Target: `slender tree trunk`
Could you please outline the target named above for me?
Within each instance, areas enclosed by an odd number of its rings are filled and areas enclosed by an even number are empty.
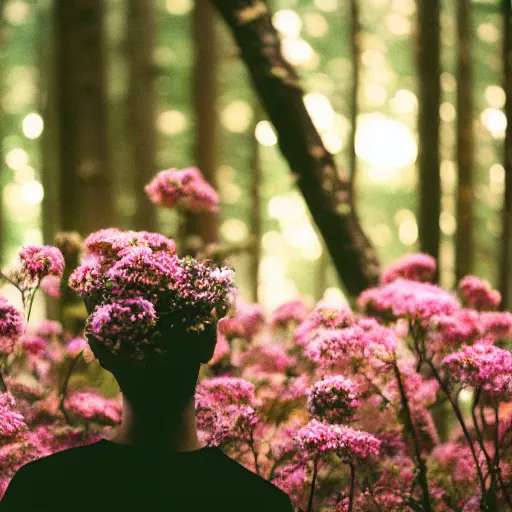
[[[44,195],[42,205],[42,223],[43,239],[45,244],[54,245],[54,235],[59,231],[61,224],[59,197],[59,188],[58,141],[56,108],[55,77],[53,71],[55,67],[55,49],[53,43],[53,37],[54,27],[51,8],[39,5],[37,6],[39,23],[38,43],[39,71],[39,110],[44,122],[44,129],[40,139],[41,161],[41,177],[44,190]],[[49,319],[63,321],[63,302],[49,299],[46,302],[46,314]]]
[[[194,79],[192,91],[192,99],[195,109],[195,158],[196,164],[205,178],[213,187],[217,188],[216,180],[218,127],[218,118],[216,109],[218,93],[217,79],[218,47],[215,26],[214,10],[209,2],[203,1],[196,1],[193,13],[193,37],[196,45],[195,54]],[[218,238],[218,214],[200,214],[188,215],[186,232],[187,236],[199,236],[204,244],[215,243]]]
[[[59,127],[60,131],[60,193],[62,229],[69,231],[75,230],[83,234],[113,225],[115,220],[112,180],[109,164],[107,138],[107,112],[105,78],[105,64],[103,44],[103,2],[99,0],[55,0],[56,36],[55,47],[57,51],[56,76]]]
[[[473,112],[472,89],[471,56],[471,0],[457,0],[457,17],[459,50],[457,82],[458,86],[457,107],[458,116],[457,129],[457,150],[458,172],[456,252],[456,258],[455,269],[457,281],[466,275],[471,273],[474,259],[473,206]]]
[[[506,130],[504,158],[505,176],[505,190],[504,205],[502,215],[502,230],[503,228],[500,278],[500,289],[502,296],[501,310],[508,310],[512,303],[511,271],[512,265],[512,9],[510,0],[502,0],[503,6],[504,29],[503,44],[504,79],[504,88],[506,92],[506,104],[505,109],[507,118],[509,121]]]
[[[156,68],[153,62],[156,34],[154,3],[147,0],[129,0],[127,5],[128,9],[127,43],[130,71],[128,101],[128,131],[135,169],[134,176],[135,194],[137,202],[137,209],[133,220],[135,229],[139,230],[156,231],[156,226],[155,208],[145,195],[144,187],[151,179],[156,171],[156,158],[157,142],[155,126],[155,94],[154,81],[156,74]]]
[[[353,206],[353,199],[348,180],[341,176],[332,156],[326,149],[306,110],[303,100],[304,93],[297,73],[282,57],[279,37],[271,22],[271,14],[266,3],[260,0],[211,0],[231,29],[241,51],[241,55],[249,70],[256,90],[278,134],[280,148],[297,180],[297,185],[304,197],[314,220],[326,243],[336,269],[348,292],[354,296],[367,287],[378,282],[380,269],[376,253],[361,228]]]
[[[4,260],[4,253],[5,249],[4,245],[5,241],[5,220],[3,200],[3,196],[2,192],[5,185],[4,179],[2,178],[3,172],[0,172],[0,268],[3,266]],[[3,75],[4,69],[4,62],[1,56],[2,54],[1,50],[6,43],[5,39],[6,39],[5,27],[3,14],[5,5],[5,0],[0,0],[0,77],[5,76]],[[2,127],[4,126],[3,119],[4,114],[2,105],[0,101],[0,140],[3,140]],[[2,143],[0,146],[0,171],[2,171],[4,164]],[[3,80],[0,80],[0,97],[3,97]],[[0,390],[2,390],[1,385]]]
[[[439,222],[441,202],[440,167],[439,135],[440,119],[439,111],[441,94],[440,81],[440,0],[418,0],[417,47],[418,82],[419,104],[418,125],[419,147],[419,181],[420,185],[419,196],[419,233],[421,250],[439,260],[440,231]]]
[[[255,109],[255,120],[253,129],[251,133],[252,141],[252,159],[251,206],[251,235],[254,240],[254,245],[251,256],[251,279],[252,291],[251,298],[253,302],[258,302],[259,278],[259,270],[261,259],[262,220],[261,215],[261,196],[262,174],[259,143],[255,136],[255,129],[258,123],[262,118],[259,103]]]
[[[352,60],[353,78],[351,96],[351,127],[352,127],[350,139],[350,181],[353,192],[357,171],[357,156],[355,150],[356,133],[357,129],[358,107],[359,78],[360,72],[360,36],[359,7],[358,0],[351,0],[350,4],[351,12],[351,46]]]
[[[55,29],[51,10],[39,6],[38,13],[41,26],[39,45],[40,101],[40,113],[44,121],[44,128],[41,138],[42,170],[41,174],[44,190],[42,223],[43,227],[43,239],[46,244],[53,244],[55,235],[62,227],[59,197],[59,184],[60,178],[58,152],[59,145],[58,136],[58,119],[56,113],[56,77],[54,72],[55,66],[55,47],[53,43],[53,33]]]

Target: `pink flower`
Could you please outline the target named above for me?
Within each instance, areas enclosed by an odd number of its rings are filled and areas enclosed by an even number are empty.
[[[281,305],[272,313],[271,324],[274,327],[287,327],[291,323],[300,323],[306,319],[306,309],[302,300],[293,300]]]
[[[110,283],[110,294],[125,297],[135,295],[143,295],[148,296],[159,291],[166,291],[170,286],[177,272],[177,258],[163,252],[156,253],[147,247],[130,247],[122,250],[118,253],[119,259],[105,272],[104,279]]]
[[[165,252],[171,255],[175,255],[175,245],[174,241],[158,233],[127,231],[122,231],[116,228],[107,228],[91,233],[86,239],[84,244],[89,253],[105,258],[111,258],[116,256],[120,251],[129,247],[146,247],[156,252],[160,251]]]
[[[453,295],[437,286],[429,283],[424,283],[398,278],[392,282],[379,287],[370,288],[361,293],[358,299],[358,306],[369,315],[383,315],[395,318],[405,317],[417,320],[428,320],[435,315],[450,315],[460,309],[460,305]]]
[[[484,312],[480,313],[481,332],[483,337],[493,342],[500,339],[512,336],[512,313],[508,312]]]
[[[51,246],[40,246],[31,245],[23,247],[19,252],[19,256],[22,264],[22,273],[27,274],[32,281],[40,280],[44,277],[50,275],[61,277],[63,273],[65,265],[64,258],[61,252],[58,248]]]
[[[309,478],[305,465],[290,464],[286,464],[279,467],[276,471],[272,483],[286,493],[290,498],[292,504],[298,508],[304,503],[307,495]]]
[[[231,354],[231,349],[229,344],[225,336],[218,330],[217,333],[217,342],[215,348],[214,353],[212,357],[208,363],[209,366],[213,366],[218,364],[224,360],[230,358]]]
[[[66,349],[68,354],[72,357],[76,357],[79,353],[83,351],[87,345],[87,341],[82,337],[76,337],[71,340],[67,345]]]
[[[259,304],[247,304],[238,297],[228,317],[222,318],[219,323],[219,327],[223,333],[228,339],[239,338],[250,340],[258,333],[263,326],[265,322],[263,311]]]
[[[381,275],[381,284],[387,284],[399,278],[423,282],[432,280],[436,270],[436,261],[431,255],[421,253],[407,255],[397,260],[383,271]]]
[[[371,354],[377,356],[394,350],[397,344],[396,334],[392,329],[382,326],[375,319],[363,318],[355,325],[342,329],[318,329],[305,349],[305,355],[318,364],[326,366],[340,362],[347,358],[361,358]]]
[[[49,275],[44,277],[41,281],[41,288],[43,292],[47,295],[52,298],[56,298],[57,299],[61,297],[61,278],[57,276],[53,275]]]
[[[152,303],[142,298],[133,298],[99,306],[87,320],[86,331],[87,335],[115,355],[121,354],[135,362],[146,359],[145,340],[150,340],[156,324],[156,313]]]
[[[352,419],[357,409],[361,404],[360,399],[360,391],[355,383],[351,380],[339,375],[329,376],[322,380],[315,383],[308,392],[308,410],[314,416],[329,423],[341,423],[346,422]]]
[[[48,343],[45,339],[40,336],[35,335],[25,334],[19,340],[24,350],[29,353],[35,356],[39,356],[43,354],[47,347]]]
[[[0,354],[10,354],[13,348],[14,342],[24,333],[26,326],[24,318],[20,312],[3,297],[0,295]]]
[[[298,326],[295,332],[295,340],[298,345],[305,345],[312,337],[317,329],[321,328],[328,329],[339,329],[351,326],[355,321],[355,317],[351,309],[347,308],[336,308],[329,305],[321,300],[316,306],[307,319]]]
[[[63,329],[61,323],[57,321],[43,320],[39,324],[35,330],[35,334],[42,337],[48,338],[52,338],[52,337],[61,335],[63,333]]]
[[[448,442],[436,446],[432,452],[431,459],[437,463],[441,469],[447,472],[456,484],[474,483],[476,478],[476,468],[475,463],[468,445],[455,442]]]
[[[253,346],[241,355],[240,365],[244,367],[252,366],[256,367],[258,371],[267,372],[272,372],[285,373],[287,369],[293,367],[296,363],[296,359],[288,355],[283,347],[275,343],[267,343]]]
[[[27,426],[23,415],[16,411],[16,403],[14,398],[9,392],[0,393],[0,440],[3,438],[10,438],[14,437],[19,433],[27,429]]]
[[[93,262],[87,263],[76,268],[71,274],[68,280],[68,286],[77,293],[80,297],[84,297],[96,292],[101,292],[101,288],[103,284],[103,274],[101,266],[102,261],[97,261]]]
[[[92,392],[76,392],[66,399],[65,406],[70,413],[90,421],[104,425],[118,425],[122,419],[122,406],[117,400],[109,400],[102,396]]]
[[[203,380],[198,386],[196,393],[198,395],[208,394],[218,406],[237,405],[253,405],[255,398],[255,389],[252,383],[244,379],[233,377],[214,377]]]
[[[313,419],[306,425],[298,431],[296,439],[300,450],[307,454],[312,458],[330,453],[335,453],[345,460],[364,459],[379,454],[381,442],[377,438],[366,432],[360,431],[347,426],[337,425],[333,425]]]
[[[4,380],[6,383],[9,390],[13,395],[16,399],[20,399],[31,403],[43,399],[47,393],[47,390],[41,385],[39,383],[31,385],[23,383],[13,379],[12,377],[5,377]]]
[[[429,337],[435,350],[441,350],[452,349],[465,343],[473,343],[477,337],[481,335],[480,324],[480,318],[479,313],[471,309],[462,309],[449,315],[443,314],[434,316],[431,321],[431,330]]]
[[[482,342],[478,342],[471,346],[464,346],[462,350],[444,358],[443,363],[449,372],[450,378],[463,385],[477,388],[481,388],[492,395],[503,395],[506,397],[510,397],[512,393],[512,355],[509,351],[497,347],[489,343]]]
[[[497,291],[492,289],[488,282],[472,275],[467,275],[459,283],[459,289],[466,304],[470,307],[479,311],[494,310],[498,307],[501,301],[501,294]]]
[[[218,211],[219,198],[217,193],[213,188],[203,177],[198,168],[189,168],[181,170],[172,168],[158,173],[152,181],[145,187],[145,191],[149,198],[154,204],[170,208],[179,207],[185,210],[195,212],[209,212],[213,213]]]

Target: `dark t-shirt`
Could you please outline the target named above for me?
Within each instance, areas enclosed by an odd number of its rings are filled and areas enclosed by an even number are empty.
[[[64,450],[24,465],[14,476],[0,504],[0,512],[14,512],[107,511],[111,512],[139,510],[145,511],[193,512],[200,511],[275,512],[294,512],[287,494],[227,456],[219,448],[207,447],[191,452],[169,452],[149,453],[140,447],[115,443],[104,439],[91,445]]]

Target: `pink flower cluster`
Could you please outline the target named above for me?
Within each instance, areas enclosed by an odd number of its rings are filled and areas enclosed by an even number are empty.
[[[390,283],[399,278],[403,278],[409,280],[423,282],[432,281],[436,270],[436,261],[431,255],[420,253],[407,255],[397,260],[383,271],[381,275],[381,283],[384,284]]]
[[[24,318],[20,312],[4,297],[0,296],[0,354],[8,354],[12,352],[14,342],[24,333],[26,326]]]
[[[60,322],[56,321],[48,320],[44,320],[39,323],[37,327],[34,331],[36,335],[46,338],[51,338],[56,336],[60,336],[63,332],[63,328]]]
[[[72,273],[69,279],[69,286],[83,298],[91,312],[97,305],[130,299],[139,298],[152,302],[157,318],[168,317],[170,327],[177,321],[186,331],[203,331],[206,325],[210,325],[227,313],[233,301],[235,288],[232,269],[225,267],[220,267],[210,261],[198,261],[190,257],[178,258],[175,253],[174,242],[159,234],[143,232],[124,232],[114,229],[109,229],[93,233],[86,239],[85,244],[90,255],[86,261]],[[132,356],[138,360],[142,360],[140,352]],[[133,332],[127,337],[132,337],[141,333]],[[111,332],[105,336],[111,338]],[[96,335],[102,334],[97,330]]]
[[[145,188],[146,193],[152,203],[169,208],[178,207],[188,211],[197,212],[217,212],[219,200],[217,192],[213,188],[204,178],[198,168],[189,168],[181,170],[173,168],[159,172]]]
[[[328,366],[352,357],[359,358],[371,355],[378,355],[394,351],[398,343],[395,331],[378,323],[374,318],[362,318],[353,326],[342,329],[318,329],[311,340],[305,348],[304,354],[319,365]]]
[[[29,245],[22,248],[19,253],[19,257],[22,265],[22,273],[26,275],[33,281],[38,281],[49,275],[60,277],[63,273],[65,265],[64,257],[58,248],[51,246],[43,246]]]
[[[488,282],[472,275],[467,275],[459,283],[459,290],[466,304],[470,307],[479,311],[494,310],[498,307],[501,301],[501,294],[497,291],[491,288]]]
[[[255,428],[260,424],[259,416],[249,403],[254,402],[254,387],[241,379],[217,377],[205,380],[207,386],[202,386],[197,390],[195,406],[196,412],[196,421],[201,441],[211,446],[220,446],[234,441],[238,441],[247,443],[252,441]]]
[[[248,304],[237,298],[236,302],[229,315],[219,321],[219,327],[221,331],[228,339],[239,338],[250,340],[258,333],[263,326],[265,322],[263,311],[259,304]]]
[[[203,380],[196,389],[196,394],[200,396],[207,395],[219,406],[236,405],[246,405],[250,406],[254,404],[255,398],[255,389],[254,384],[244,379],[235,377],[214,377]]]
[[[280,345],[273,343],[265,343],[250,347],[240,358],[240,365],[245,368],[250,367],[259,372],[273,372],[284,373],[296,364],[296,359],[287,354],[286,350]]]
[[[59,299],[61,296],[61,278],[53,275],[49,275],[44,277],[41,281],[41,288],[43,292],[47,295],[52,298]]]
[[[0,441],[4,438],[10,438],[27,429],[24,417],[16,409],[16,403],[14,398],[10,393],[6,392],[4,393],[0,393]]]
[[[7,385],[9,390],[16,399],[24,400],[31,403],[43,399],[47,393],[47,389],[40,384],[26,384],[13,379],[12,377],[7,377],[3,379]]]
[[[361,394],[357,385],[351,380],[340,375],[329,376],[317,382],[309,389],[307,406],[310,413],[314,416],[329,423],[344,423],[352,419],[357,409],[361,404],[360,400]]]
[[[450,315],[460,309],[460,305],[455,297],[450,293],[435,285],[428,283],[423,283],[399,278],[380,287],[370,288],[361,293],[358,299],[358,305],[364,312],[370,315],[381,315],[394,318],[404,317],[417,320],[427,320],[436,315]]]
[[[308,454],[313,458],[330,453],[335,453],[344,460],[353,461],[359,459],[365,459],[379,454],[381,442],[374,436],[366,432],[357,430],[347,426],[335,425],[312,419],[309,423],[298,431],[296,440],[300,450]]]
[[[156,313],[152,303],[142,298],[134,298],[121,300],[113,303],[99,306],[88,318],[86,328],[87,335],[107,349],[113,355],[121,355],[135,362],[145,360],[144,345],[144,340],[149,340],[154,331],[156,324]]]
[[[464,346],[462,350],[444,358],[443,363],[449,372],[450,378],[463,385],[481,389],[495,396],[512,397],[512,352],[499,348],[489,343],[483,342],[478,342],[471,346]]]
[[[88,345],[86,340],[85,339],[81,337],[76,337],[78,338],[73,338],[67,345],[66,349],[68,354],[72,357],[75,357],[86,348],[87,344]]]
[[[273,311],[271,319],[271,325],[276,328],[285,328],[294,323],[299,324],[305,320],[307,312],[304,304],[302,300],[294,300],[283,304]]]
[[[448,442],[439,445],[432,451],[431,458],[440,468],[449,473],[456,484],[474,483],[476,476],[476,466],[469,447],[457,442]]]
[[[116,228],[107,228],[92,233],[85,239],[84,244],[87,252],[105,258],[110,258],[114,257],[122,250],[131,247],[147,247],[156,252],[162,251],[173,255],[176,253],[174,241],[159,233],[155,233],[143,231],[138,232],[134,231],[122,231]]]
[[[64,405],[69,412],[86,420],[104,425],[110,425],[114,426],[119,424],[122,419],[122,405],[119,401],[107,399],[95,393],[86,391],[72,393],[74,394],[67,398]]]
[[[347,308],[337,308],[330,306],[323,301],[320,301],[313,310],[307,319],[298,326],[295,332],[295,340],[298,345],[302,346],[308,343],[312,338],[315,332],[319,329],[339,329],[351,326],[355,321],[355,317],[351,309]]]
[[[35,356],[39,356],[43,354],[46,349],[48,344],[47,340],[42,337],[37,335],[26,334],[20,337],[19,341],[21,345],[26,352]]]

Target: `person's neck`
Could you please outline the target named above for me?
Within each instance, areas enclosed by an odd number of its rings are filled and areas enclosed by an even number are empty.
[[[116,436],[111,442],[122,444],[142,446],[154,449],[164,449],[177,452],[183,452],[197,450],[204,447],[199,440],[196,427],[194,395],[184,406],[174,408],[163,402],[157,406],[144,406],[143,410],[130,402],[123,393],[123,419]]]

